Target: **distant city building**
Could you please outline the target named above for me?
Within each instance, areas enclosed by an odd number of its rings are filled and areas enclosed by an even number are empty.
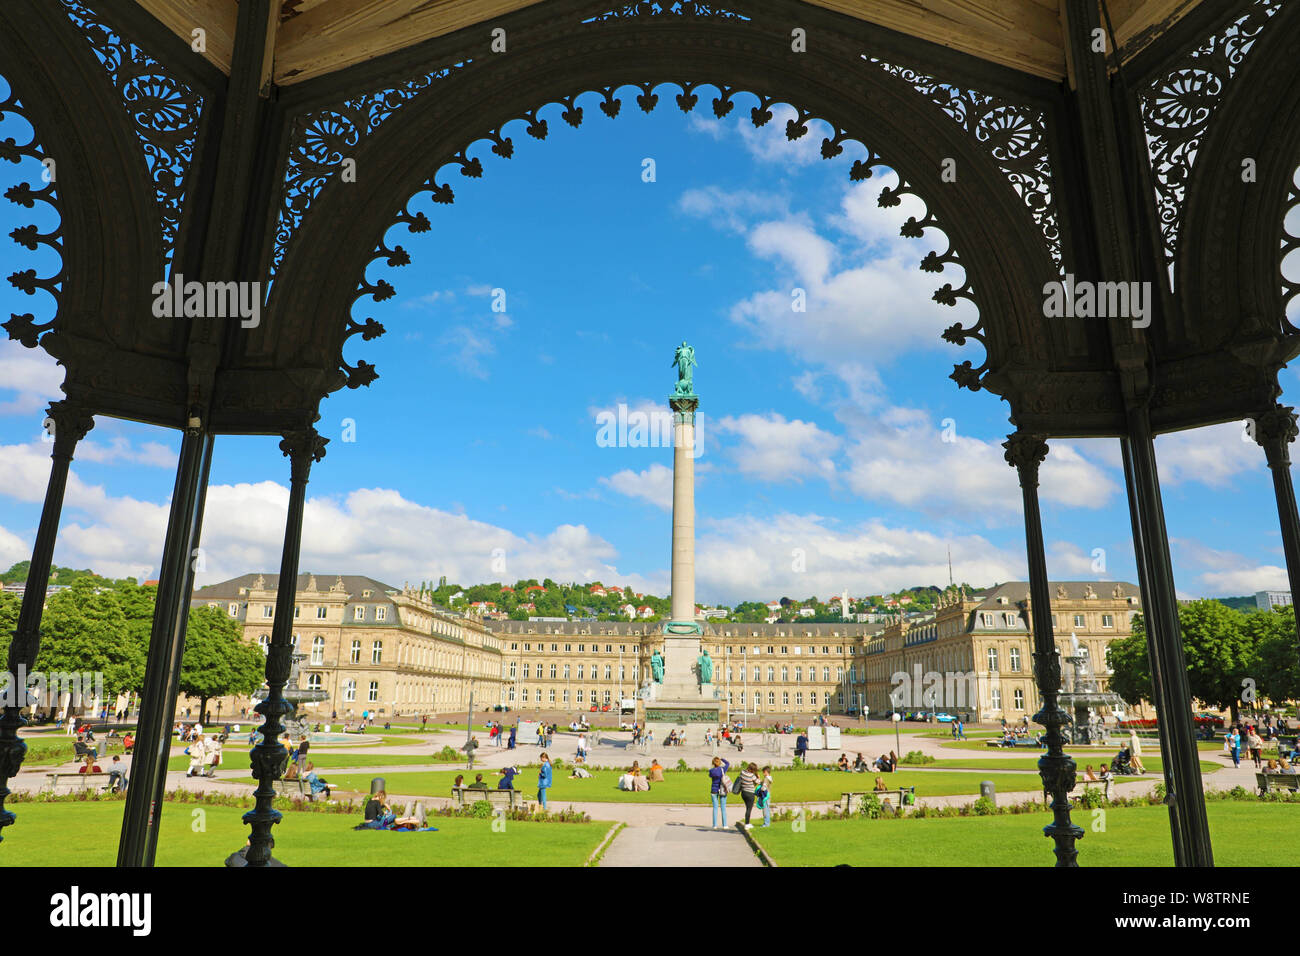
[[[1291,592],[1287,591],[1277,591],[1263,590],[1256,592],[1255,597],[1258,609],[1265,611],[1269,611],[1276,607],[1289,605],[1293,604]]]

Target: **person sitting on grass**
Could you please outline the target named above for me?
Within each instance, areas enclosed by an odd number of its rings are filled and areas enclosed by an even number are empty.
[[[861,752],[858,752],[852,766],[853,772],[865,772],[869,769],[869,764],[864,758]]]
[[[583,758],[575,758],[573,771],[570,775],[570,779],[588,779],[592,776],[590,772],[583,764]]]
[[[841,753],[837,763],[840,770],[846,772],[850,771],[850,766],[846,754]]]
[[[384,829],[391,828],[397,818],[387,801],[387,794],[383,789],[371,795],[365,806],[365,821],[355,829]]]
[[[664,782],[664,769],[656,758],[653,759],[648,771],[648,779],[652,782]]]

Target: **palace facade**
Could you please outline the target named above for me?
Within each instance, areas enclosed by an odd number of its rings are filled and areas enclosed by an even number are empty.
[[[328,698],[308,710],[326,720],[335,711],[341,720],[371,710],[381,717],[466,710],[473,692],[475,709],[497,704],[503,695],[503,661],[500,638],[476,618],[462,616],[432,604],[427,595],[409,587],[399,589],[366,576],[300,574],[297,584],[292,642],[302,659],[298,686],[328,692]],[[190,606],[216,608],[241,623],[245,640],[268,646],[277,602],[278,574],[249,574],[195,590]],[[219,712],[213,701],[208,712],[236,716],[252,706],[247,699],[224,698]],[[182,697],[178,713],[198,703]]]
[[[315,706],[321,716],[357,717],[368,709],[381,717],[466,710],[473,691],[475,711],[503,704],[516,712],[617,708],[648,680],[650,654],[664,648],[660,623],[630,621],[486,621],[432,605],[426,594],[356,575],[299,577],[292,641],[302,655],[299,686],[326,691],[328,699]],[[715,682],[733,714],[750,716],[861,712],[882,716],[891,709],[953,711],[974,720],[1019,722],[1040,705],[1032,670],[1032,634],[1027,583],[1009,581],[979,596],[949,591],[933,615],[876,622],[761,624],[705,621],[703,644],[715,661]],[[1075,640],[1101,690],[1107,689],[1106,648],[1111,640],[1128,636],[1141,599],[1136,585],[1108,582],[1053,582],[1052,614],[1065,684],[1071,682]],[[194,591],[192,606],[217,608],[240,622],[246,641],[269,644],[279,576],[251,573]],[[252,703],[228,697],[220,702],[222,716],[240,716]],[[198,703],[182,697],[178,713]]]

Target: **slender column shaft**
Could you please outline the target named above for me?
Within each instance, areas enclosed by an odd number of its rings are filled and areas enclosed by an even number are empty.
[[[1289,445],[1300,432],[1297,428],[1294,407],[1278,405],[1255,419],[1255,440],[1264,448],[1272,475],[1289,583],[1293,603],[1300,595],[1300,521],[1290,468]],[[1297,625],[1298,649],[1300,654],[1300,619]]]
[[[1131,441],[1123,436],[1120,440],[1134,545],[1134,552],[1141,593],[1144,597],[1153,593],[1145,557],[1147,551],[1146,534],[1142,526],[1137,502]],[[1175,865],[1183,866],[1189,854],[1186,834],[1171,797],[1176,791],[1174,770],[1175,762],[1171,752],[1169,735],[1162,733],[1158,736],[1166,789],[1165,804],[1169,809]],[[1156,678],[1161,662],[1153,656],[1148,641],[1148,658],[1152,681],[1152,701],[1158,715],[1166,712],[1161,692],[1165,682]]]
[[[152,866],[155,857],[179,680],[194,574],[194,552],[198,545],[213,447],[213,436],[193,428],[183,433],[161,565],[133,755],[131,785],[127,793],[120,838],[117,866],[124,867]]]
[[[1143,595],[1149,654],[1151,659],[1162,747],[1166,762],[1167,798],[1176,847],[1183,842],[1181,866],[1213,866],[1213,859],[1192,716],[1192,703],[1177,607],[1176,592],[1161,498],[1152,433],[1146,408],[1140,405],[1129,412],[1129,450],[1132,462],[1125,475],[1132,484],[1131,500],[1136,502],[1142,541],[1135,540],[1135,550],[1141,550],[1146,564],[1149,590]]]
[[[40,628],[69,469],[76,445],[93,426],[93,418],[83,410],[64,402],[56,402],[49,407],[47,428],[52,427],[54,438],[52,465],[17,624],[9,650],[8,665],[10,694],[0,717],[0,833],[17,819],[13,813],[4,809],[4,802],[11,792],[7,785],[9,779],[18,774],[27,748],[16,732],[26,723],[20,712],[27,702],[27,675],[34,668],[40,645]]]
[[[322,459],[326,442],[314,429],[288,433],[280,444],[282,452],[291,459],[291,484],[272,632],[266,663],[268,695],[254,710],[264,717],[260,741],[250,755],[252,774],[259,782],[254,794],[256,805],[241,818],[251,827],[246,861],[248,866],[267,866],[271,864],[272,828],[283,817],[272,805],[275,794],[274,782],[281,778],[287,767],[288,753],[279,739],[284,732],[283,718],[294,713],[294,705],[284,699],[283,690],[290,676],[292,661],[291,635],[297,583],[306,488],[312,462]]]
[[[1064,751],[1065,739],[1061,729],[1071,718],[1058,704],[1061,681],[1060,662],[1052,627],[1050,593],[1037,491],[1039,466],[1049,449],[1041,436],[1017,432],[1004,444],[1006,461],[1016,468],[1022,490],[1026,535],[1026,551],[1030,582],[1030,611],[1034,636],[1035,676],[1043,706],[1033,719],[1046,728],[1047,753],[1039,760],[1038,766],[1044,789],[1050,795],[1054,821],[1043,829],[1044,835],[1054,840],[1058,867],[1077,867],[1076,842],[1085,832],[1071,821],[1069,794],[1076,781],[1076,764]]]
[[[694,531],[695,516],[694,501],[694,490],[695,402],[674,399],[674,462],[673,485],[671,598],[672,621],[689,622],[695,620]]]

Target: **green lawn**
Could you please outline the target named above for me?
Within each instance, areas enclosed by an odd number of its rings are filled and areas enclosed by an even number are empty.
[[[565,824],[505,821],[505,832],[492,832],[490,820],[432,817],[429,824],[438,828],[436,833],[406,833],[386,831],[352,831],[362,817],[327,813],[289,812],[274,830],[276,858],[293,866],[455,866],[460,867],[581,866],[607,833],[610,823]],[[19,817],[16,825],[5,829],[5,841],[0,847],[0,866],[32,866],[107,867],[115,864],[124,801],[29,803],[10,805]],[[248,832],[239,808],[163,803],[157,860],[160,866],[220,866],[228,854],[244,845]]]
[[[779,866],[831,866],[843,863],[856,866],[1048,866],[1053,863],[1052,842],[1042,835],[1041,828],[1051,820],[1047,813],[1036,814],[901,821],[892,820],[806,821],[806,832],[796,832],[789,821],[751,832]],[[1300,824],[1300,805],[1213,801],[1207,805],[1216,866],[1294,866],[1294,837]],[[1173,866],[1168,812],[1163,806],[1109,808],[1101,818],[1092,811],[1075,812],[1072,819],[1085,829],[1085,837],[1078,843],[1080,866]],[[1093,826],[1104,824],[1104,832],[1093,831]]]
[[[966,741],[947,741],[941,745],[947,748],[973,750],[984,752],[1043,752],[1041,748],[1036,748],[1031,745],[1012,748],[991,748],[984,740],[968,740]],[[1126,739],[1114,738],[1111,744],[1106,746],[1087,746],[1067,744],[1067,752],[1077,755],[1096,755],[1105,754],[1109,757],[1117,753],[1122,743],[1126,743]],[[1144,741],[1142,751],[1143,760],[1146,764],[1148,754],[1158,758],[1159,746],[1157,741]],[[1222,752],[1222,743],[1198,741],[1197,746],[1199,752]]]
[[[556,806],[574,802],[709,803],[709,782],[705,770],[666,773],[664,783],[654,784],[649,792],[630,792],[617,789],[618,771],[595,771],[590,779],[569,779],[567,767],[559,770],[547,800]],[[979,795],[980,780],[992,779],[999,793],[1040,791],[1037,775],[1000,773],[985,774],[901,769],[898,773],[882,775],[890,787],[915,786],[919,796],[970,794],[972,801]],[[871,790],[875,775],[817,771],[774,771],[774,802],[815,802],[838,801],[842,792]],[[459,771],[397,772],[385,776],[390,793],[421,796],[449,796],[452,783]],[[371,775],[322,774],[333,787],[354,791],[369,791]],[[531,797],[536,794],[536,768],[523,767],[515,786]],[[493,788],[499,778],[495,770],[485,770],[482,776]],[[733,795],[732,800],[738,804],[741,798]]]

